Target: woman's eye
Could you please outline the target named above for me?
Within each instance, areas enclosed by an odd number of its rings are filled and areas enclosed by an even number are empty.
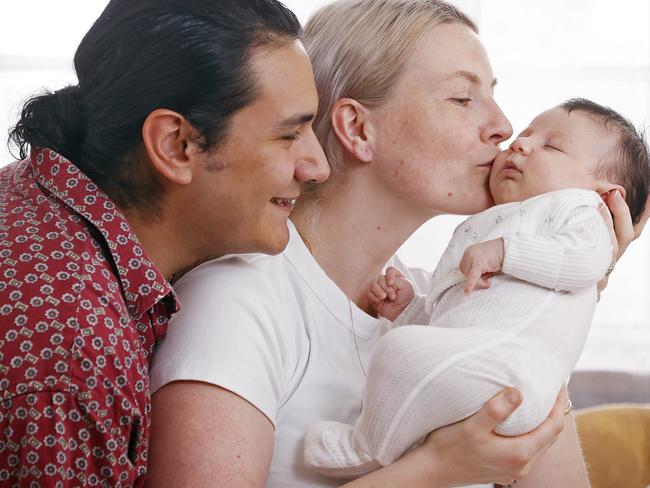
[[[451,100],[455,103],[462,106],[466,106],[473,100],[470,98],[452,98]]]

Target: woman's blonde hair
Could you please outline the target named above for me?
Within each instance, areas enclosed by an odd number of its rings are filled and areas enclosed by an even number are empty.
[[[428,0],[339,0],[327,5],[316,12],[309,20],[304,31],[303,41],[312,61],[319,98],[319,107],[314,123],[314,130],[324,150],[334,175],[340,170],[342,156],[340,144],[332,131],[330,114],[334,104],[341,98],[348,97],[370,106],[380,105],[388,99],[394,86],[418,41],[429,29],[443,23],[462,23],[478,33],[476,25],[464,14],[453,6],[442,1]],[[318,188],[312,188],[307,194],[318,195]]]

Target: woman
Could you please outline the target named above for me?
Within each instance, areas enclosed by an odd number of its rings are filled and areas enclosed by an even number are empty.
[[[403,242],[426,220],[443,213],[475,213],[492,204],[486,185],[492,161],[513,130],[492,97],[494,77],[473,23],[447,4],[425,1],[362,1],[333,3],[317,13],[306,28],[305,44],[312,58],[321,104],[314,126],[333,170],[329,181],[306,194],[292,215],[294,226],[287,250],[278,257],[234,256],[203,265],[179,280],[177,290],[186,305],[158,352],[152,372],[153,404],[153,436],[150,463],[150,485],[224,486],[336,486],[342,483],[308,472],[302,460],[302,439],[309,423],[322,419],[346,420],[358,415],[367,360],[382,331],[370,311],[366,291],[388,261]],[[349,483],[349,487],[379,486],[442,487],[494,482],[509,483],[535,470],[521,486],[588,486],[571,416],[563,416],[567,399],[562,394],[548,420],[533,432],[517,438],[500,438],[491,430],[522,401],[517,392],[509,390],[491,400],[480,412],[460,423],[437,430],[421,445],[393,464]],[[625,226],[625,206],[613,206],[621,232]],[[553,475],[542,467],[553,464]]]

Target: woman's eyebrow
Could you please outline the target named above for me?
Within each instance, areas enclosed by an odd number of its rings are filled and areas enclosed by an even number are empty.
[[[456,78],[463,78],[467,80],[471,83],[477,85],[481,85],[482,83],[480,76],[473,72],[465,70],[460,70],[453,73],[442,78],[440,81],[441,82],[447,81]],[[495,78],[491,81],[490,87],[493,88],[497,83],[497,79]]]

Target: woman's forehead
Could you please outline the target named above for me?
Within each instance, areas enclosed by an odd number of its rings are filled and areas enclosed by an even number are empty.
[[[479,81],[483,84],[492,85],[494,81],[492,69],[486,51],[478,37],[473,31],[463,24],[455,23],[445,23],[431,28],[422,36],[405,67],[405,71],[426,76],[432,82],[438,83],[451,80],[458,80],[474,82]]]

